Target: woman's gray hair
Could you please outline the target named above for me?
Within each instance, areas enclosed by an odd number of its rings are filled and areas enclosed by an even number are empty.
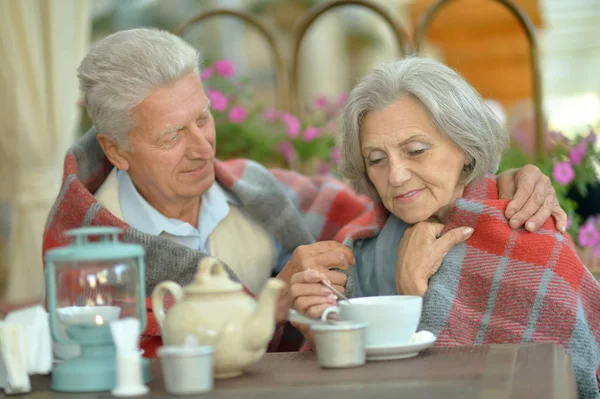
[[[143,101],[152,90],[163,84],[176,81],[192,72],[199,73],[200,53],[181,38],[166,31],[143,28],[121,31],[108,36],[91,49],[78,68],[78,76],[81,90],[84,96],[88,112],[98,131],[108,136],[123,148],[129,148],[128,134],[133,125],[131,114],[133,108]]]
[[[365,194],[376,200],[381,200],[367,173],[365,163],[361,152],[360,133],[362,119],[370,112],[382,110],[406,96],[414,97],[423,105],[439,132],[457,145],[471,161],[470,167],[462,173],[461,183],[467,184],[489,172],[495,173],[499,165],[503,151],[507,148],[509,139],[506,131],[494,113],[484,102],[476,90],[454,71],[445,65],[432,59],[417,57],[410,57],[381,65],[360,80],[351,92],[342,113],[342,129],[338,139],[340,150],[340,172],[358,193]]]

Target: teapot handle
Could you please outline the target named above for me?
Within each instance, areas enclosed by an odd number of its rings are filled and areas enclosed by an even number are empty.
[[[166,293],[170,293],[174,298],[176,304],[183,297],[184,293],[183,288],[178,284],[172,281],[166,281],[162,282],[155,287],[152,293],[152,306],[153,312],[158,323],[161,331],[164,335],[164,328],[165,312],[163,298]]]
[[[200,262],[197,273],[196,272],[195,280],[200,283],[204,283],[212,276],[219,276],[228,277],[228,275],[224,268],[222,263],[217,259],[210,256],[205,256]]]

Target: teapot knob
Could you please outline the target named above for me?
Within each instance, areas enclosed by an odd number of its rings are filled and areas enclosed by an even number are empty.
[[[206,256],[199,263],[197,271],[195,275],[195,281],[200,284],[206,283],[212,276],[225,277],[229,277],[221,262],[217,259],[213,257]]]

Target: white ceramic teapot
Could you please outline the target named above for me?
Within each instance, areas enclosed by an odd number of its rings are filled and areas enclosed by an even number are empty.
[[[215,347],[214,358],[215,378],[227,378],[241,375],[245,369],[262,357],[274,332],[277,301],[280,291],[286,284],[280,280],[272,278],[267,281],[257,301],[243,291],[242,285],[231,280],[218,259],[206,257],[199,263],[194,281],[184,288],[172,281],[165,281],[156,286],[152,294],[153,311],[161,329],[163,344],[170,345],[183,345],[186,336],[193,335],[197,337],[200,344],[209,344]],[[166,293],[171,293],[176,302],[165,316],[163,298]]]

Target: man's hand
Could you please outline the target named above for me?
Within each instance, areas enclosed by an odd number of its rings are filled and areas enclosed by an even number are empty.
[[[308,275],[313,275],[318,276],[311,279],[311,286],[321,278],[328,280],[333,286],[343,293],[346,282],[346,275],[342,273],[329,270],[333,268],[345,270],[355,263],[354,256],[351,249],[339,243],[332,241],[324,241],[308,245],[298,247],[294,251],[290,259],[282,271],[277,277],[281,279],[288,284],[288,288],[293,283],[292,279],[294,275],[309,270]],[[277,323],[284,323],[287,319],[287,310],[292,304],[290,296],[291,289],[286,290],[286,292],[280,295],[277,312]],[[326,294],[324,290],[320,291],[323,304],[328,302],[330,293],[328,289]],[[311,303],[315,301],[312,295],[312,287],[309,291],[303,295],[298,295],[295,297],[311,297]],[[313,305],[306,305],[303,298],[297,306],[304,306],[304,312]],[[301,294],[305,292],[302,287],[299,292]]]
[[[550,216],[554,217],[557,230],[565,233],[567,225],[567,216],[560,206],[554,189],[549,178],[542,173],[539,168],[533,165],[527,165],[519,169],[509,169],[498,176],[498,182],[499,198],[511,200],[505,209],[505,215],[514,230],[524,225],[528,231],[533,232],[543,225]]]
[[[399,295],[414,295],[423,296],[427,290],[429,278],[436,273],[441,264],[444,257],[453,247],[467,240],[472,234],[474,230],[469,227],[460,227],[449,231],[440,237],[444,228],[444,224],[428,222],[420,222],[407,229],[397,249],[398,254],[396,276],[396,288]]]
[[[318,272],[314,270],[307,270],[295,274],[292,278],[290,289],[290,303],[293,308],[304,314],[314,318],[320,318],[325,309],[337,303],[337,297],[333,294],[329,288],[320,283],[323,279],[332,284],[334,288],[343,293],[346,280],[346,276],[342,273],[332,271]]]

